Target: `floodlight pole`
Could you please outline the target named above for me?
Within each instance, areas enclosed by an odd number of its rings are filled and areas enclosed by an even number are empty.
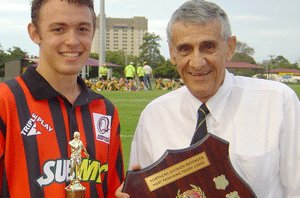
[[[102,67],[103,63],[105,63],[105,45],[106,27],[106,23],[105,6],[105,0],[100,0],[100,12],[99,16],[100,18],[99,23],[100,21],[99,32],[100,41],[99,44],[99,61],[98,76],[100,79],[100,75],[99,71],[100,67]]]

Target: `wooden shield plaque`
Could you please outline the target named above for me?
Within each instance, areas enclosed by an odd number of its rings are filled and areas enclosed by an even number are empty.
[[[201,141],[187,148],[178,150],[167,150],[159,160],[150,166],[137,171],[128,171],[125,181],[123,191],[129,194],[133,198],[160,198],[164,197],[169,198],[188,198],[192,197],[199,198],[209,198],[214,197],[223,198],[254,198],[256,196],[252,190],[234,170],[230,162],[228,154],[229,143],[211,134],[207,134]]]

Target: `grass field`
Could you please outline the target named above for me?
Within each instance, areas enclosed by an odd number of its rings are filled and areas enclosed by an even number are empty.
[[[298,84],[296,85],[290,85],[291,88],[296,92],[299,99],[300,99],[300,85]]]
[[[168,92],[169,91],[154,90],[156,91],[141,91],[135,92],[113,91],[112,92],[106,91],[102,91],[101,94],[105,96],[111,100],[118,108],[121,125],[121,134],[125,167],[127,171],[128,164],[130,148],[133,135],[139,118],[140,114],[147,104],[155,98]]]
[[[162,91],[156,90],[154,91],[150,91],[128,92],[119,91],[112,92],[104,91],[100,93],[105,96],[111,100],[117,107],[119,111],[119,115],[121,123],[121,135],[123,147],[125,170],[127,170],[128,166],[130,147],[132,139],[140,114],[144,108],[149,102],[155,98],[168,92],[169,91]],[[300,85],[291,85],[290,87],[295,90],[295,91],[300,99]]]

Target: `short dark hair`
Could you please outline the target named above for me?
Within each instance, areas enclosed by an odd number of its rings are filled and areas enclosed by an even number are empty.
[[[49,0],[32,0],[31,5],[31,21],[34,25],[38,27],[39,15],[41,7]],[[92,14],[93,20],[93,26],[95,31],[96,25],[96,13],[95,15],[93,0],[60,0],[62,1],[66,1],[69,3],[75,3],[80,5],[84,5],[88,7],[90,10]]]

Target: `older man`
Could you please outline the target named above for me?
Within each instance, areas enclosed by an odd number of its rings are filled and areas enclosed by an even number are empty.
[[[229,21],[226,14],[220,7],[213,3],[201,0],[191,0],[186,2],[175,11],[170,20],[167,31],[171,62],[175,65],[180,76],[184,82],[185,86],[156,99],[147,106],[142,113],[132,143],[130,161],[130,166],[138,164],[143,168],[157,161],[167,149],[178,149],[187,147],[191,144],[196,126],[198,107],[205,108],[206,116],[207,131],[229,142],[230,144],[229,152],[231,163],[240,176],[251,186],[257,197],[270,198],[300,197],[300,176],[299,172],[300,160],[300,104],[295,92],[285,85],[278,82],[235,76],[227,71],[225,66],[234,54],[236,43],[236,37],[232,35]]]

